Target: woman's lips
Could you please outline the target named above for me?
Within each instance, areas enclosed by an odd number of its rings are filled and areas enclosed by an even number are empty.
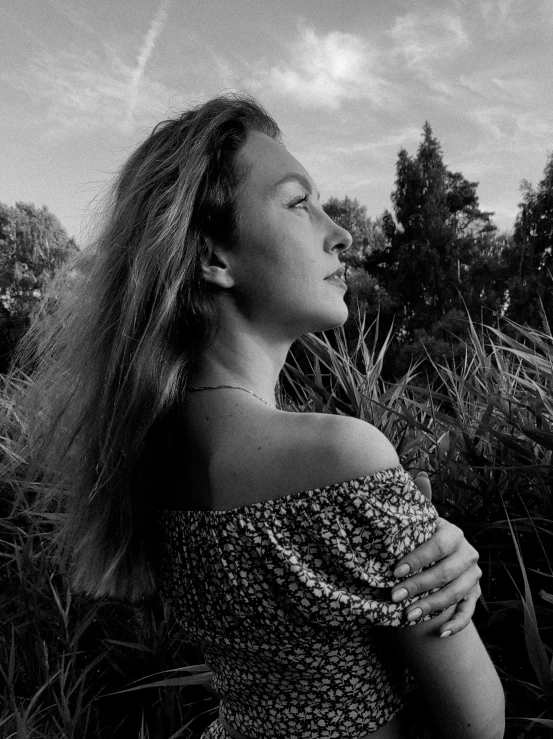
[[[336,276],[332,276],[325,279],[328,281],[337,284],[346,289],[347,289],[347,285],[346,284],[340,277]]]

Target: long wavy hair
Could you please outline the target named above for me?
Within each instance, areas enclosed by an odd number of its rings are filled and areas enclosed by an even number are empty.
[[[58,535],[59,551],[68,555],[73,588],[98,596],[113,596],[136,601],[155,589],[155,538],[151,525],[160,471],[170,462],[172,431],[188,374],[198,356],[213,340],[218,325],[214,288],[202,278],[202,263],[208,254],[208,238],[233,247],[237,231],[236,191],[245,173],[237,170],[236,155],[253,129],[280,140],[279,127],[255,100],[245,95],[221,95],[158,125],[122,167],[111,189],[99,238],[60,271],[18,352],[12,372],[24,372],[32,378],[18,405],[27,425],[26,446],[30,478],[39,479],[47,504],[61,504],[63,510]]]

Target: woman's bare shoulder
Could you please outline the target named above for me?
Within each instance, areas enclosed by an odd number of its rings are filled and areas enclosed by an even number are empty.
[[[356,478],[396,466],[399,462],[398,456],[388,439],[372,425],[356,418],[314,413],[279,413],[272,416],[270,424],[263,424],[262,419],[248,429],[247,438],[241,439],[240,433],[217,461],[218,473],[213,477],[214,508],[231,508],[319,488]]]
[[[302,438],[311,449],[311,455],[316,469],[323,470],[328,476],[334,478],[328,483],[360,477],[399,465],[399,458],[391,442],[374,425],[359,419],[345,416],[325,414],[307,414],[306,428]]]

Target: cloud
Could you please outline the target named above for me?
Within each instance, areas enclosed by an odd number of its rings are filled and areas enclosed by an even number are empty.
[[[142,46],[138,55],[136,67],[132,72],[128,91],[129,95],[128,120],[127,123],[129,129],[132,128],[134,113],[138,100],[139,88],[145,72],[146,66],[152,55],[158,38],[166,23],[171,0],[163,0],[144,38]]]
[[[443,90],[445,86],[436,79],[436,66],[464,51],[471,44],[460,17],[441,13],[424,16],[420,14],[411,13],[397,18],[389,33],[396,47],[392,51],[394,56],[399,57],[409,68],[433,87]]]
[[[259,69],[254,78],[254,87],[267,88],[278,94],[291,98],[304,107],[319,107],[335,110],[341,107],[342,101],[350,99],[368,99],[378,106],[389,94],[382,79],[375,72],[377,54],[362,38],[354,34],[334,31],[320,37],[311,29],[304,29],[300,34],[298,41],[290,46],[290,58],[286,61],[267,68]]]

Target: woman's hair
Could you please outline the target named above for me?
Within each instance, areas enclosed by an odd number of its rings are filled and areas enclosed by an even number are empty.
[[[25,451],[30,462],[29,480],[39,478],[48,505],[61,503],[63,511],[58,540],[68,557],[73,587],[97,596],[108,595],[134,600],[154,590],[155,550],[152,520],[161,477],[171,454],[171,433],[188,374],[197,357],[212,342],[218,325],[214,287],[203,280],[201,267],[208,254],[208,237],[232,247],[237,237],[237,188],[245,173],[237,170],[236,155],[253,129],[280,140],[279,127],[255,100],[244,94],[220,96],[157,125],[122,168],[110,192],[104,225],[97,240],[59,273],[19,351],[13,369],[32,376],[19,406],[27,426]]]

